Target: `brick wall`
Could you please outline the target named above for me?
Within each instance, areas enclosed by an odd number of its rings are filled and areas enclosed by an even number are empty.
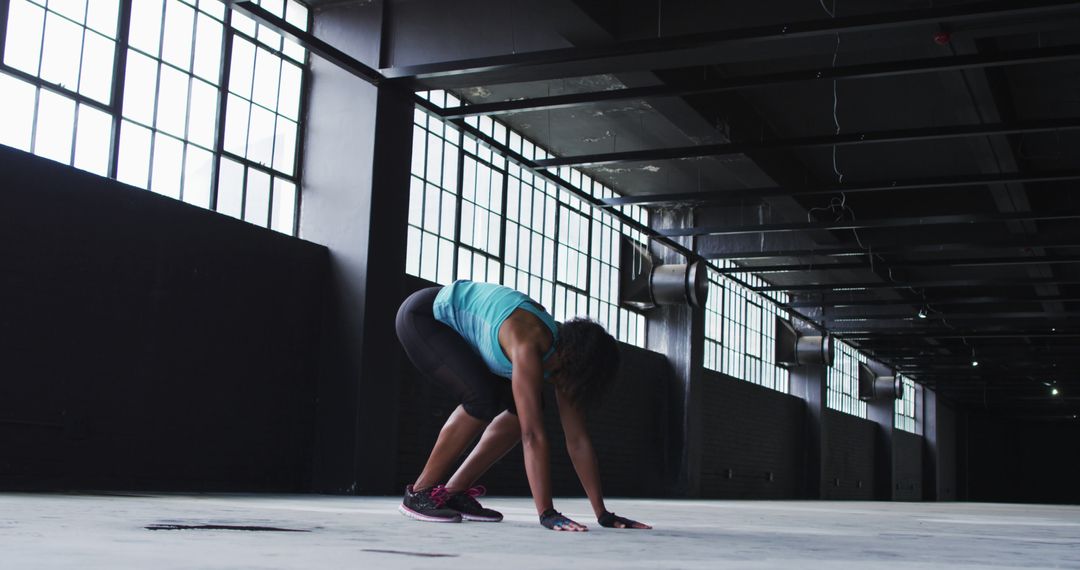
[[[869,500],[873,498],[874,484],[874,471],[875,433],[877,426],[870,421],[832,410],[826,410],[824,418],[825,423],[826,441],[823,447],[825,449],[822,499],[846,499]]]
[[[0,489],[111,489],[268,491],[291,492],[309,489],[321,314],[328,262],[327,249],[0,145],[3,204],[0,208],[0,299],[4,300],[0,318]]]
[[[702,496],[713,498],[748,498],[789,499],[798,497],[803,476],[805,403],[798,398],[714,372],[707,372],[702,390],[703,404]]]

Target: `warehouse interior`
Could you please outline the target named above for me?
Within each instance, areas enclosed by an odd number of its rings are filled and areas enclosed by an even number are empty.
[[[733,531],[781,511],[804,527],[842,528],[847,515],[887,529],[909,515],[952,525],[896,531],[911,559],[871,551],[836,556],[847,543],[824,537],[830,564],[938,564],[953,551],[957,567],[1080,565],[1076,552],[1080,469],[1080,334],[1079,201],[1072,190],[1080,177],[1080,2],[1057,0],[780,0],[772,2],[661,0],[259,0],[0,0],[0,299],[0,491],[9,511],[0,526],[17,530],[37,512],[65,513],[58,497],[104,521],[119,500],[146,525],[200,517],[151,513],[199,503],[283,527],[330,528],[343,521],[310,513],[351,511],[406,546],[412,522],[394,513],[394,498],[417,474],[455,401],[416,372],[393,330],[398,307],[413,291],[462,279],[500,283],[527,293],[561,320],[588,314],[618,338],[621,362],[614,388],[589,421],[607,493],[660,518],[640,567],[719,567],[687,537],[718,538],[665,520],[665,516]],[[520,448],[483,477],[487,491],[521,519],[506,539],[538,542]],[[470,557],[440,534],[437,549],[373,546],[360,555],[338,542],[312,565],[339,566],[339,556],[390,556]],[[750,553],[731,550],[733,568],[816,556],[812,541],[777,551],[764,537]],[[583,492],[558,436],[551,439],[553,493],[572,502]],[[1042,531],[1012,555],[974,548],[996,537]],[[998,521],[979,541],[952,532],[981,516]],[[918,532],[955,537],[916,556]],[[672,301],[648,283],[659,275],[677,276]],[[470,549],[499,534],[467,530]],[[547,430],[558,434],[557,411],[548,405]],[[601,567],[600,553],[567,551]],[[33,560],[45,551],[26,544],[18,552]],[[71,563],[54,552],[40,567]],[[556,555],[516,563],[547,567]]]

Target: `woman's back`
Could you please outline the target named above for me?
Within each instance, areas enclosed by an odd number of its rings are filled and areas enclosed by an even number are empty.
[[[520,309],[530,312],[542,321],[551,331],[553,339],[557,337],[557,326],[552,316],[541,309],[537,303],[523,293],[500,285],[459,280],[441,290],[434,301],[434,314],[437,319],[452,328],[466,340],[482,358],[492,373],[510,379],[512,372],[512,365],[499,343],[499,330],[504,321],[516,310]],[[549,353],[553,351],[555,342],[552,347]]]

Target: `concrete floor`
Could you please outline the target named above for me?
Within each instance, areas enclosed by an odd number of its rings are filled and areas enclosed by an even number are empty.
[[[241,495],[64,495],[0,494],[0,569],[75,568],[85,569],[170,569],[461,568],[563,569],[594,568],[1080,568],[1080,507],[949,503],[793,502],[745,501],[609,500],[609,509],[656,525],[653,531],[618,531],[595,526],[583,499],[561,499],[555,504],[567,514],[591,525],[588,534],[553,533],[539,526],[528,498],[488,498],[483,503],[507,514],[503,523],[431,524],[406,519],[396,511],[398,498]],[[217,530],[147,530],[152,525],[230,525],[276,527],[309,532]]]

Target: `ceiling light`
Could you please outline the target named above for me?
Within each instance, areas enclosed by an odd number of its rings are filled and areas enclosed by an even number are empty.
[[[1056,388],[1052,388],[1051,393],[1051,395],[1055,396],[1059,395],[1059,390]]]

